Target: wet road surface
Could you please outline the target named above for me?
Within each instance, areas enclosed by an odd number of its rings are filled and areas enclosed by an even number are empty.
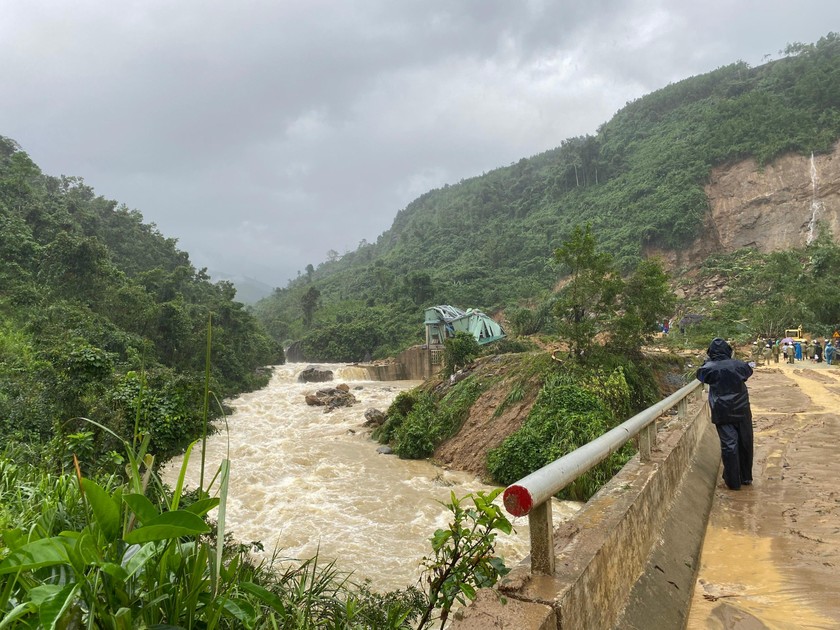
[[[789,365],[782,363],[758,368],[748,383],[755,427],[754,484],[732,492],[719,480],[702,553],[701,563],[687,626],[689,630],[788,630],[840,628],[840,367],[804,362]]]

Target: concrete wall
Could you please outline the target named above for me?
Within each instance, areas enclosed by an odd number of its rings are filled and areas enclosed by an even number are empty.
[[[580,510],[574,519],[562,524],[555,532],[556,569],[554,575],[530,575],[529,557],[508,575],[498,589],[508,603],[503,603],[496,593],[489,591],[463,612],[452,626],[452,630],[485,630],[493,628],[556,630],[603,629],[629,626],[624,621],[625,610],[633,592],[641,606],[687,607],[688,601],[669,599],[654,587],[648,594],[633,589],[652,568],[647,565],[660,546],[668,524],[680,521],[671,517],[683,489],[695,476],[701,481],[691,486],[693,494],[684,506],[702,526],[696,527],[680,560],[689,565],[686,575],[659,581],[671,590],[676,578],[683,581],[677,588],[690,596],[717,473],[719,453],[708,446],[711,435],[713,448],[715,440],[703,403],[694,402],[685,420],[671,422],[657,433],[658,444],[649,463],[641,463],[636,456]],[[713,462],[704,466],[694,465],[698,455]],[[679,626],[646,624],[646,628],[674,628]],[[680,611],[662,618],[679,619]]]
[[[432,364],[432,353],[427,349],[421,346],[415,346],[405,350],[387,363],[369,364],[359,365],[367,370],[371,380],[387,381],[400,380],[425,380],[440,370],[441,364]]]

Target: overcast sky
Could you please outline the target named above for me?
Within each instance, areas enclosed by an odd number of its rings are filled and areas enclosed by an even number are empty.
[[[79,175],[100,194],[135,209],[188,252],[196,267],[252,277],[273,286],[283,286],[309,263],[318,266],[332,249],[344,254],[388,229],[396,213],[422,192],[503,166],[559,145],[566,138],[593,132],[627,102],[673,82],[740,60],[754,66],[774,57],[790,42],[811,43],[840,26],[840,3],[835,0],[585,0],[360,0],[327,2],[318,0],[135,0],[0,0],[0,134],[17,140],[48,175]]]

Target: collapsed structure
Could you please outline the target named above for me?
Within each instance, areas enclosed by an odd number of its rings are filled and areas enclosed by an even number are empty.
[[[465,311],[450,305],[438,305],[425,309],[426,346],[430,348],[443,345],[445,339],[454,337],[457,332],[465,332],[473,335],[479,344],[483,345],[504,338],[506,335],[501,326],[491,318],[477,309],[469,309]]]

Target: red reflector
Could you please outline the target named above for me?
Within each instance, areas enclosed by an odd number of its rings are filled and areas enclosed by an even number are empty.
[[[506,509],[509,513],[515,516],[523,516],[528,514],[533,506],[533,501],[529,491],[522,486],[512,485],[507,488],[503,495],[503,502]]]

